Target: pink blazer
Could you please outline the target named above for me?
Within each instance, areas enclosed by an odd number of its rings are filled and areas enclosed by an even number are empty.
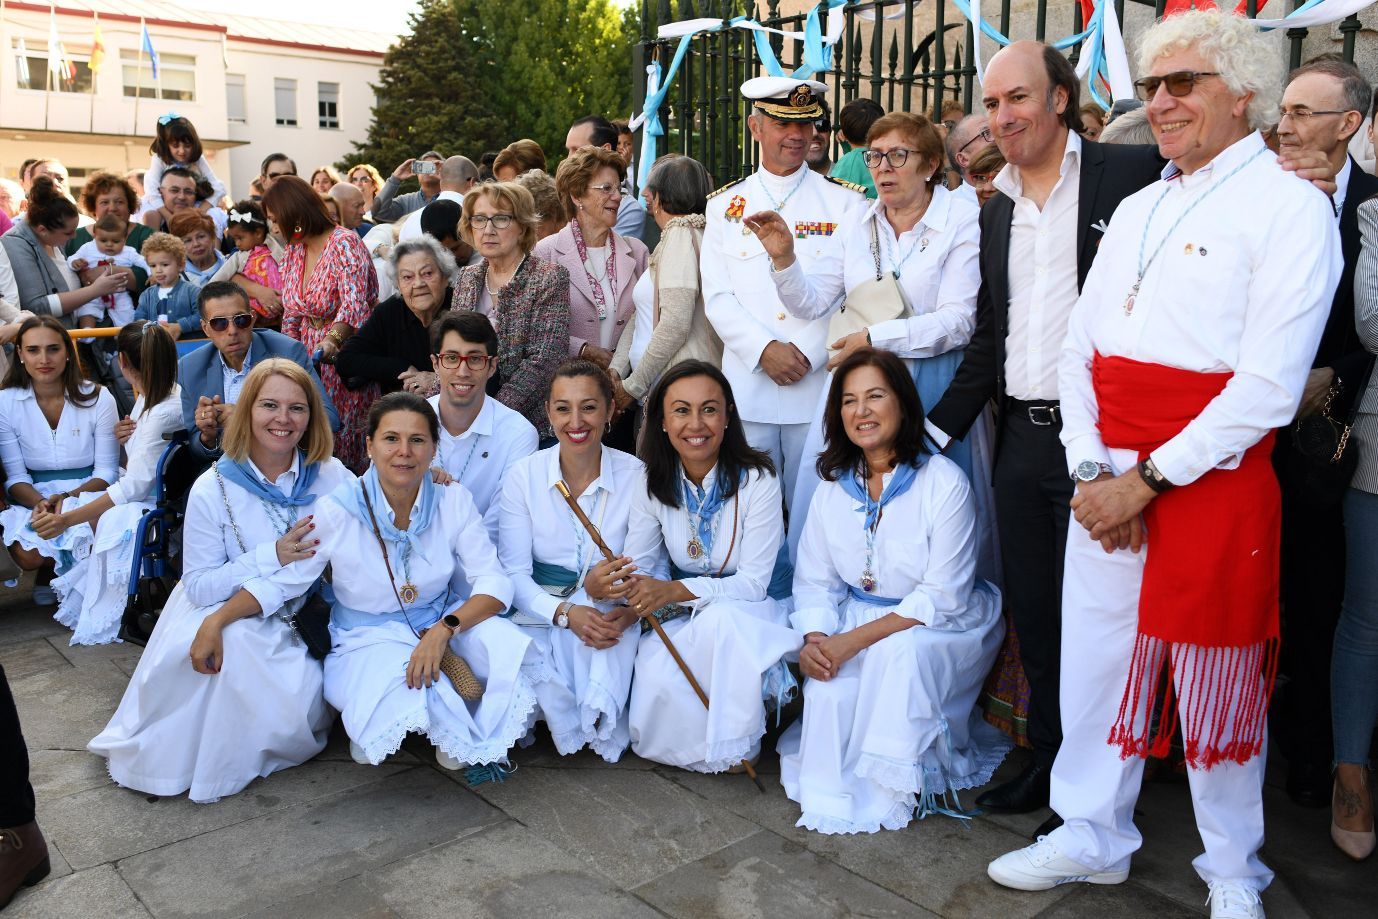
[[[531,254],[545,261],[564,267],[568,272],[570,280],[569,315],[569,356],[577,356],[584,344],[602,347],[596,305],[586,270],[578,254],[571,229],[567,226],[557,233],[538,242]],[[612,337],[614,345],[634,313],[633,287],[646,268],[648,251],[641,241],[610,232],[609,240],[615,251],[617,283],[613,320],[618,325]]]

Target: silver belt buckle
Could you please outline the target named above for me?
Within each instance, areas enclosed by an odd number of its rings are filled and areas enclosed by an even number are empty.
[[[1050,426],[1058,421],[1058,406],[1030,406],[1027,410],[1028,418],[1035,426]]]

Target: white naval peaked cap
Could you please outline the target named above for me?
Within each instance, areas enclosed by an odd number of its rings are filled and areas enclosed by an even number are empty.
[[[784,77],[760,76],[748,80],[741,85],[741,94],[767,114],[779,121],[814,121],[824,116],[820,100],[827,90],[826,85],[818,81]]]

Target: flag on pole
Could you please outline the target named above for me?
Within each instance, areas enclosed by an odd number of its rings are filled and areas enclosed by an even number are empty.
[[[103,64],[105,54],[98,14],[95,18],[93,41],[90,53],[88,66],[90,71],[93,75],[97,73]]]
[[[24,38],[20,37],[17,42],[16,57],[16,74],[18,86],[25,89],[30,88],[30,76],[28,59],[29,55]]]
[[[65,43],[59,41],[60,65],[61,78],[65,81],[70,83],[74,81],[76,76],[76,65],[68,56],[65,49]]]
[[[47,70],[55,79],[60,80],[64,71],[60,44],[57,27],[55,8],[50,7],[50,26],[47,51]]]
[[[145,24],[141,20],[142,32],[141,49],[149,58],[152,76],[155,80],[159,78],[159,57],[152,43],[151,37]]]

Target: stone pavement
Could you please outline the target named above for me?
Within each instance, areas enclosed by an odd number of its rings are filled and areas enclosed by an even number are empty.
[[[1204,915],[1205,890],[1188,863],[1199,850],[1184,779],[1176,776],[1148,783],[1139,803],[1145,843],[1128,882],[1113,888],[1072,885],[1037,895],[1004,890],[986,879],[987,861],[1023,843],[1045,815],[978,817],[968,826],[948,817],[929,818],[901,831],[862,837],[824,836],[793,828],[798,812],[778,785],[778,762],[767,752],[760,769],[769,791],[762,796],[744,776],[704,776],[656,766],[630,755],[612,767],[588,754],[559,758],[546,740],[514,755],[519,770],[504,783],[468,788],[461,778],[436,766],[427,746],[412,739],[380,768],[355,765],[338,725],[327,750],[313,762],[275,774],[212,806],[154,797],[113,786],[100,760],[83,749],[113,713],[141,649],[131,645],[69,648],[67,631],[28,603],[28,588],[0,592],[0,659],[13,685],[32,758],[39,819],[51,846],[53,876],[15,899],[4,919],[64,917],[383,917],[457,919],[535,915],[582,917],[969,917],[1191,917]],[[1297,809],[1277,786],[1267,788],[1269,844],[1263,855],[1279,876],[1263,898],[1271,918],[1374,916],[1378,879],[1373,863],[1355,865],[1336,852],[1327,839],[1328,812]],[[1000,774],[1020,768],[1015,753]]]

